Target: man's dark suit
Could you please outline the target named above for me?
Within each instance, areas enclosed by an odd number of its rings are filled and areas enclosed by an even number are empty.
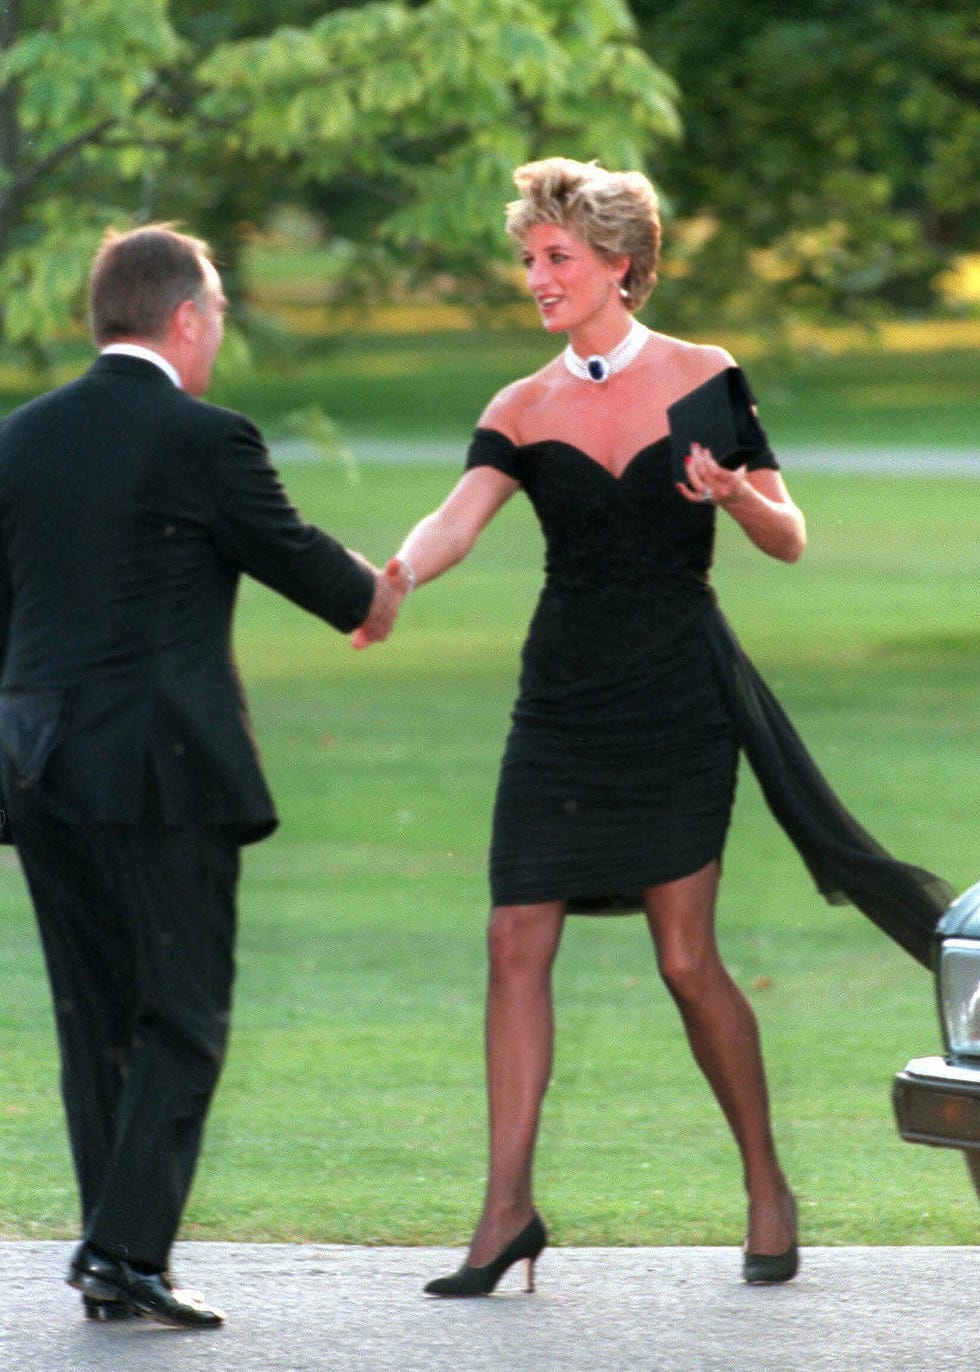
[[[329,536],[302,522],[280,485],[257,430],[243,417],[189,397],[150,361],[108,354],[77,380],[21,408],[0,425],[0,787],[36,910],[56,1007],[66,1108],[88,1239],[110,1255],[165,1267],[197,1158],[204,1119],[222,1062],[230,1007],[239,845],[268,835],[277,821],[255,748],[231,649],[231,625],[238,578],[246,572],[345,633],[365,620],[374,590],[374,577]]]

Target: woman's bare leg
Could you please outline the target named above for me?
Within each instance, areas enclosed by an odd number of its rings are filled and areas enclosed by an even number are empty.
[[[722,963],[715,939],[715,907],[720,868],[716,861],[691,876],[647,890],[645,901],[661,973],[680,1011],[694,1056],[708,1081],[731,1128],[740,1151],[749,1203],[747,1247],[754,1254],[784,1253],[796,1239],[795,1204],[777,1158],[772,1132],[767,1088],[757,1025],[751,1006]]]
[[[563,928],[564,906],[556,903],[499,907],[492,912],[488,933],[489,972],[486,1011],[486,1052],[490,1145],[489,1174],[483,1209],[467,1261],[474,1266],[487,1265],[533,1217],[532,1164],[541,1106],[552,1068],[554,1029],[551,972]]]

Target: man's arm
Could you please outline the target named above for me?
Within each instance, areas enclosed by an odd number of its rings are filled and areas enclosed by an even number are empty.
[[[0,549],[0,679],[2,679],[3,667],[6,656],[9,633],[12,594],[8,568],[4,554]],[[13,844],[12,829],[4,800],[2,784],[0,784],[0,844]]]
[[[360,556],[353,555],[332,536],[303,520],[288,496],[259,432],[248,420],[241,418],[217,464],[218,488],[214,494],[213,533],[219,551],[242,570],[344,633],[362,625],[375,608],[383,619],[388,613],[387,589],[378,601],[381,574]]]

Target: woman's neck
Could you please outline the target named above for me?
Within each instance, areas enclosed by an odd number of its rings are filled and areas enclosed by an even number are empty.
[[[624,309],[618,309],[614,317],[591,320],[579,327],[569,330],[567,335],[568,341],[575,353],[582,359],[594,354],[606,356],[627,337],[633,323],[633,317]]]
[[[569,342],[563,355],[563,361],[566,368],[576,379],[600,384],[629,367],[639,355],[651,332],[634,318],[624,334],[604,352],[597,349],[583,355]]]

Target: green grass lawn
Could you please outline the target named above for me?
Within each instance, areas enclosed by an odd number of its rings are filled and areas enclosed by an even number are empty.
[[[348,334],[331,338],[294,340],[287,354],[250,373],[220,378],[214,395],[223,402],[246,410],[272,426],[292,411],[316,404],[350,436],[388,438],[461,438],[468,434],[491,396],[506,383],[538,368],[558,351],[558,343],[538,330],[491,329],[423,334]],[[904,351],[868,348],[842,353],[809,349],[792,357],[740,356],[738,340],[722,339],[743,362],[761,402],[763,420],[776,441],[785,446],[798,443],[978,448],[977,347],[949,347],[934,351]]]
[[[244,588],[236,643],[283,825],[272,839],[247,851],[243,880],[238,991],[232,1045],[183,1235],[187,1237],[404,1243],[463,1243],[480,1202],[485,1162],[481,1031],[486,907],[485,850],[496,767],[515,684],[517,651],[540,578],[540,534],[524,503],[512,502],[461,569],[410,599],[393,641],[366,654],[253,584]],[[976,482],[946,478],[880,480],[798,474],[790,482],[809,519],[811,549],[792,569],[763,559],[723,520],[715,579],[730,620],[844,798],[883,843],[964,887],[977,879],[976,798],[980,680],[978,497]],[[908,1058],[940,1047],[930,977],[851,909],[826,907],[744,771],[727,860],[719,922],[725,954],[760,1017],[783,1161],[800,1198],[804,1243],[976,1243],[980,1218],[961,1157],[901,1143],[891,1118],[890,1079]],[[538,1199],[558,1244],[737,1244],[745,1212],[734,1145],[688,1054],[673,1006],[657,978],[641,920],[571,919],[557,965],[558,1051],[537,1160]],[[76,1210],[57,1093],[51,1012],[29,906],[11,854],[0,855],[1,1235],[47,1237],[73,1234]],[[307,515],[379,561],[444,492],[452,474],[436,468],[366,466],[353,486],[336,466],[289,466],[286,481]]]
[[[491,396],[504,384],[541,366],[558,351],[559,343],[538,328],[483,328],[408,333],[356,331],[326,335],[282,335],[275,347],[256,346],[251,366],[244,366],[233,346],[220,359],[210,399],[249,412],[273,437],[281,436],[287,417],[315,406],[331,418],[347,438],[418,439],[423,461],[425,439],[465,441]],[[866,447],[966,448],[977,453],[980,320],[975,341],[963,346],[964,331],[933,324],[922,347],[848,347],[806,345],[790,356],[768,352],[759,341],[712,335],[713,340],[729,347],[744,366],[759,397],[763,419],[778,449],[800,444]],[[64,346],[47,376],[29,374],[16,366],[0,366],[0,416],[48,386],[81,372],[91,361],[91,349],[81,339]],[[658,326],[652,309],[647,323]]]

